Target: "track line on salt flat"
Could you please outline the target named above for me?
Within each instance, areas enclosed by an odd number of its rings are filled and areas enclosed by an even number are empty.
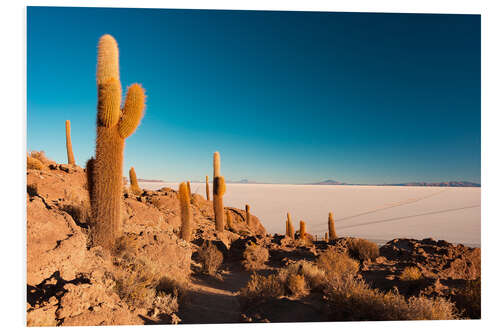
[[[480,207],[480,205],[471,205],[473,206],[468,206],[450,209],[435,211],[424,213],[404,216],[386,219],[367,222],[350,225],[337,227],[339,228],[336,229],[341,230],[356,227],[383,223],[406,219],[416,217],[432,215],[440,214],[455,211],[468,209],[473,208]]]

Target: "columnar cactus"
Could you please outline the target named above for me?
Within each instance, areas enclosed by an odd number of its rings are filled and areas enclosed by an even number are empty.
[[[190,183],[191,182],[187,181],[187,185],[189,197],[191,198],[192,195]]]
[[[329,236],[329,240],[332,240],[337,238],[336,232],[335,231],[335,227],[334,223],[333,214],[332,212],[329,212],[328,223]]]
[[[251,220],[250,207],[247,203],[245,207],[246,215],[246,222],[249,227],[251,224]]]
[[[305,240],[306,229],[306,225],[304,221],[301,220],[300,223],[300,240]]]
[[[208,175],[206,175],[206,195],[207,201],[210,201],[210,195],[209,186],[208,179]]]
[[[66,120],[65,124],[66,132],[66,142],[67,154],[68,164],[73,165],[75,165],[75,161],[72,148],[71,135],[71,127],[70,120]]]
[[[328,232],[325,232],[325,239],[324,237],[325,241],[326,242],[328,243],[329,241]]]
[[[224,231],[224,216],[223,195],[225,194],[226,188],[224,177],[220,176],[220,154],[217,152],[215,152],[213,158],[214,177],[213,180],[213,201],[214,213],[215,217],[216,231]]]
[[[232,222],[232,216],[229,211],[230,210],[226,210],[226,222],[227,228],[228,230],[232,230],[233,229]]]
[[[138,183],[135,170],[132,166],[129,171],[130,185],[130,189],[134,194],[138,195],[143,192],[142,191],[139,186]]]
[[[287,233],[286,235],[291,238],[294,239],[295,239],[295,232],[293,227],[293,223],[292,222],[290,213],[287,213],[286,231]]]
[[[94,190],[95,184],[94,176],[95,172],[95,161],[94,157],[91,157],[86,163],[85,169],[87,182],[87,190],[88,190],[91,207],[95,207],[95,188]]]
[[[138,84],[131,85],[128,89],[123,107],[121,107],[122,90],[119,75],[118,45],[111,35],[105,35],[100,38],[98,46],[97,83],[98,92],[97,131],[95,162],[93,179],[95,183],[93,186],[95,199],[92,208],[93,221],[92,228],[92,241],[94,245],[99,245],[108,250],[113,248],[115,241],[121,234],[121,212],[123,180],[123,154],[125,141],[136,129],[142,118],[145,105],[145,94],[143,88]]]
[[[183,182],[179,186],[179,194],[178,192],[179,197],[181,214],[181,238],[190,243],[192,232],[191,230],[192,226],[192,215],[190,201],[190,196],[187,184]]]

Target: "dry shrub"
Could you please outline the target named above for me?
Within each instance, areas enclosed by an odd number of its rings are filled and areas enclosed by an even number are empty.
[[[46,156],[44,151],[32,151],[30,154],[31,157],[36,159],[39,160],[42,164],[46,165],[51,164],[56,164],[55,161],[51,160],[48,158]]]
[[[460,312],[462,317],[473,319],[481,319],[481,279],[479,278],[475,280],[468,280],[464,288],[460,290],[451,298]]]
[[[400,279],[404,281],[418,281],[422,279],[422,274],[419,268],[415,267],[416,266],[412,266],[410,267],[406,267],[402,272],[400,276]]]
[[[280,280],[276,274],[274,274],[267,276],[259,275],[254,272],[246,286],[240,290],[240,295],[249,299],[255,299],[259,298],[264,299],[275,298],[284,295],[284,288],[283,284]]]
[[[81,224],[89,225],[91,222],[91,210],[90,203],[87,201],[82,201],[79,205],[71,204],[67,204],[63,205],[62,210],[69,214],[78,225],[83,225]]]
[[[154,263],[145,257],[136,257],[137,242],[134,238],[124,235],[117,240],[113,249],[112,249],[114,270],[115,290],[119,297],[133,308],[150,308],[156,295],[156,288],[160,279],[160,274],[156,269]]]
[[[322,253],[317,260],[317,266],[324,271],[326,276],[328,280],[335,279],[353,279],[356,275],[359,269],[359,263],[351,258],[345,253],[336,252],[332,247]]]
[[[37,184],[28,184],[27,187],[27,192],[30,197],[33,197],[38,195],[38,188]]]
[[[354,279],[345,277],[329,280],[328,286],[325,290],[327,301],[331,309],[331,315],[334,320],[351,321],[374,320],[437,320],[456,319],[457,317],[454,305],[450,302],[442,298],[411,297],[407,300],[396,291],[384,293],[370,288],[364,280],[355,278]]]
[[[326,282],[325,278],[325,274],[324,270],[320,268],[316,265],[312,263],[305,260],[301,260],[287,266],[280,274],[286,276],[282,279],[284,282],[289,275],[298,274],[303,276],[307,285],[307,287],[313,291],[318,290],[322,290],[323,286]]]
[[[215,276],[217,272],[223,261],[223,254],[217,248],[214,244],[210,242],[206,242],[201,248],[198,253],[201,261],[203,273],[213,276]]]
[[[360,261],[375,260],[379,255],[379,247],[374,243],[364,239],[350,239],[348,243],[349,254],[354,258]]]
[[[308,291],[306,280],[304,276],[300,274],[289,274],[286,282],[286,286],[291,295],[296,296],[300,296],[305,295],[309,292]]]
[[[44,164],[39,160],[35,158],[28,156],[27,159],[27,169],[30,170],[40,170],[44,169]]]
[[[168,319],[172,317],[179,309],[178,299],[175,295],[162,292],[158,292],[154,298],[150,311],[151,316],[157,319]]]
[[[256,270],[265,267],[265,263],[269,257],[269,253],[267,249],[263,247],[253,243],[251,243],[245,250],[243,254],[244,259],[243,262],[243,266],[248,270]]]
[[[159,279],[159,274],[155,269],[153,263],[146,258],[137,258],[126,254],[122,256],[115,258],[114,263],[116,267],[114,276],[115,278],[115,290],[121,299],[134,308],[149,308],[153,302],[156,295],[156,289]]]

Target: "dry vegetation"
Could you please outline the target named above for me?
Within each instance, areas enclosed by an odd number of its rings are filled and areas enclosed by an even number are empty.
[[[422,278],[422,274],[419,268],[412,266],[410,267],[406,267],[402,272],[400,276],[400,279],[404,281],[417,281],[421,279]]]
[[[481,279],[479,278],[475,280],[470,280],[466,282],[466,286],[462,289],[456,294],[452,296],[452,299],[455,303],[462,316],[463,317],[473,319],[481,319]]]
[[[348,247],[350,255],[354,258],[362,262],[369,260],[375,260],[379,255],[379,250],[378,246],[374,243],[364,239],[358,238],[360,239],[350,239],[348,243]]]
[[[244,259],[243,262],[243,266],[248,270],[256,270],[261,269],[265,267],[265,263],[269,257],[269,253],[267,249],[263,247],[253,243],[246,248],[243,254]]]
[[[218,271],[220,267],[223,262],[223,254],[217,248],[214,244],[210,242],[206,242],[200,249],[199,254],[202,266],[202,272],[211,276],[216,276]]]
[[[246,287],[241,290],[241,296],[248,301],[257,298],[275,298],[287,296],[299,297],[304,296],[313,291],[321,291],[330,310],[330,317],[334,320],[350,321],[365,320],[393,320],[454,319],[458,318],[456,309],[451,302],[442,298],[428,298],[424,296],[406,298],[395,290],[385,293],[372,288],[358,275],[359,263],[344,253],[339,253],[331,249],[322,253],[315,263],[301,261],[290,265],[276,273],[266,276],[254,274]]]

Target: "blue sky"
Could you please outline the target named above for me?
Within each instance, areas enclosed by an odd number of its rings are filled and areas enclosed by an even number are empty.
[[[169,180],[201,180],[212,173],[212,153],[220,151],[222,174],[229,180],[249,179],[263,182],[302,183],[331,179],[355,183],[394,183],[414,181],[480,180],[480,119],[481,115],[480,38],[480,15],[377,14],[301,12],[237,11],[27,7],[27,150],[45,150],[49,157],[61,162],[66,161],[64,122],[71,119],[73,147],[77,164],[82,165],[94,152],[97,95],[95,79],[97,42],[101,35],[108,33],[116,37],[120,50],[120,73],[123,88],[137,81],[142,84],[148,96],[145,117],[136,132],[126,140],[124,173],[133,165],[139,177]]]

